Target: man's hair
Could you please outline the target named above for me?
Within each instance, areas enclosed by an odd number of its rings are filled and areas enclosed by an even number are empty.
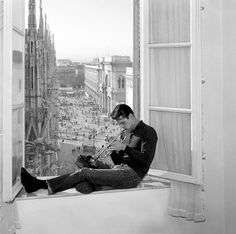
[[[129,114],[133,114],[134,115],[133,111],[128,105],[124,104],[120,104],[116,106],[110,115],[112,119],[116,119],[120,117],[127,118],[128,118]]]

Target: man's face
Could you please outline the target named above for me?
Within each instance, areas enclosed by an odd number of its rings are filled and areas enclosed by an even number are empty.
[[[128,117],[130,118],[123,117],[121,116],[116,119],[116,120],[118,124],[122,129],[127,130],[132,130],[132,121],[133,123],[131,116]]]

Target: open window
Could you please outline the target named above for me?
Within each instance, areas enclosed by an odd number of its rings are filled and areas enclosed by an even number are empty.
[[[201,78],[200,55],[200,4],[198,0],[181,0],[177,1],[173,0],[168,1],[164,0],[140,0],[140,62],[141,74],[140,78],[141,102],[140,101],[141,116],[144,120],[156,129],[159,137],[157,148],[154,160],[151,166],[150,173],[154,174],[161,178],[193,183],[201,184]]]
[[[2,78],[3,66],[2,62],[3,58],[3,45],[2,41],[3,35],[3,3],[4,2],[0,1],[0,75]],[[2,151],[3,145],[3,116],[4,115],[0,114],[0,170],[2,171],[2,161],[3,149]],[[0,80],[0,113],[3,113],[3,84]],[[2,201],[2,190],[3,192],[2,185],[3,181],[2,180],[2,173],[0,173],[0,205]]]
[[[24,0],[10,1],[0,1],[1,6],[0,13],[1,11],[0,28],[1,32],[0,43],[0,59],[1,63],[0,67],[1,77],[1,96],[0,100],[1,106],[1,121],[0,125],[2,162],[1,166],[2,186],[3,187],[2,191],[3,201],[9,201],[14,198],[21,188],[20,177],[20,170],[24,159],[23,154],[24,156]]]
[[[201,183],[201,80],[200,53],[200,0],[169,0],[134,0],[134,32],[133,75],[133,108],[137,116],[156,129],[159,137],[156,153],[150,172],[160,178],[176,180],[199,184]],[[0,84],[0,164],[1,171],[0,178],[0,193],[3,201],[11,201],[21,188],[19,177],[20,169],[24,159],[24,119],[24,38],[24,0],[1,0],[0,5],[0,73],[1,77]],[[110,82],[106,73],[105,83]]]

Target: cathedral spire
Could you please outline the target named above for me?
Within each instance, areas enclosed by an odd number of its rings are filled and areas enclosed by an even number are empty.
[[[42,7],[42,0],[40,0],[40,17],[39,28],[39,32],[40,38],[43,38],[44,26],[43,18]]]
[[[28,28],[29,30],[32,29],[36,30],[36,7],[35,7],[36,5],[35,0],[29,0],[28,9],[29,7],[28,23]]]
[[[45,31],[45,35],[44,35],[46,42],[47,40],[47,36],[48,32],[47,27],[47,16],[45,13],[45,23],[44,21],[45,26],[44,27]]]

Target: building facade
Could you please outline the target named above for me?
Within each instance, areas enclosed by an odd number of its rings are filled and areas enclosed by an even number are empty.
[[[28,27],[25,32],[25,137],[26,141],[25,160],[25,166],[37,175],[49,175],[56,174],[56,170],[52,172],[51,167],[57,160],[56,149],[58,145],[57,143],[58,119],[58,111],[57,96],[58,90],[56,72],[56,54],[54,44],[54,39],[49,30],[46,18],[43,18],[42,4],[42,0],[40,0],[40,14],[39,25],[37,28],[36,17],[36,0],[29,0],[28,7]],[[43,151],[37,151],[36,142],[40,139],[41,148],[46,149]]]
[[[71,66],[72,65],[72,61],[68,59],[57,59],[56,63],[58,67],[59,66]]]
[[[130,106],[133,110],[133,92],[134,94],[133,89],[133,68],[131,67],[127,67],[126,70],[126,72],[124,76],[123,77],[124,81],[125,79],[126,93],[126,104]]]
[[[54,45],[54,40],[49,30],[46,19],[43,18],[42,7],[42,0],[40,2],[40,13],[39,26],[37,29],[36,16],[36,4],[35,0],[29,0],[29,4],[28,27],[25,32],[25,98],[26,140],[33,140],[40,137],[45,137],[50,139],[50,126],[55,126],[57,121],[53,119],[54,112],[56,111],[53,104],[57,91],[56,72],[55,74],[56,62],[56,57]]]
[[[99,105],[101,112],[109,114],[117,104],[126,102],[126,83],[125,85],[126,76],[124,76],[126,72],[126,67],[132,67],[132,63],[129,56],[118,56],[114,55],[116,56],[107,57],[97,60],[96,60],[95,64],[91,65],[85,65],[85,91],[89,94],[94,97],[96,101]]]
[[[84,71],[84,65],[82,64],[75,64],[73,63],[69,64],[58,62],[56,63],[58,64],[56,70],[58,82],[58,86],[61,87],[67,87],[80,88],[84,88],[84,82],[85,78]]]
[[[96,103],[101,104],[100,101],[100,96],[101,96],[98,88],[99,84],[99,74],[100,74],[99,70],[99,66],[98,64],[94,65],[87,64],[86,66],[85,64],[85,91],[91,96],[95,99]]]

